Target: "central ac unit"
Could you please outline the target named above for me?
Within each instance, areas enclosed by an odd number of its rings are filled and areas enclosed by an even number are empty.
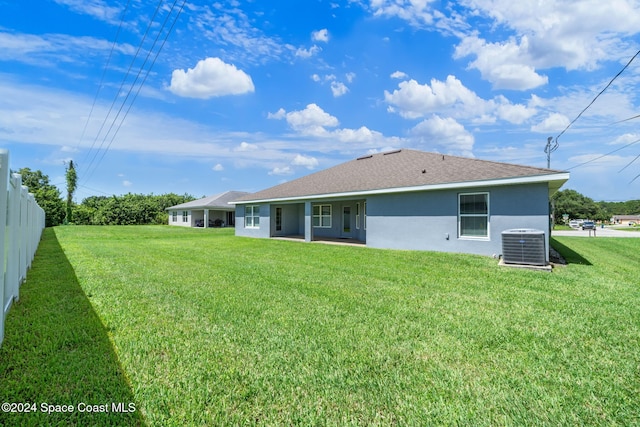
[[[520,264],[544,266],[547,262],[545,239],[545,235],[544,231],[531,229],[511,229],[502,232],[502,238],[503,262],[509,264]]]

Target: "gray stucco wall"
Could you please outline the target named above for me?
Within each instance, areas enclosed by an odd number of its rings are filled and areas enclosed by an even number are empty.
[[[270,237],[270,204],[262,204],[260,207],[260,214],[259,227],[245,227],[245,205],[236,205],[236,220],[235,235],[240,236],[262,238],[266,238]]]
[[[318,237],[349,238],[365,241],[366,233],[364,229],[364,199],[356,200],[333,200],[325,202],[314,202],[313,205],[331,205],[331,227],[313,227],[313,236]],[[350,209],[350,223],[351,227],[349,232],[345,232],[343,228],[343,214],[345,206]],[[359,204],[360,216],[359,220],[356,219],[356,214]]]
[[[502,254],[502,231],[514,228],[531,228],[545,231],[546,243],[548,249],[548,231],[549,223],[548,200],[548,188],[546,184],[525,185],[483,188],[461,191],[443,191],[380,195],[369,197],[367,207],[367,246],[381,248],[427,250],[478,254],[490,256]],[[458,237],[458,195],[464,193],[489,192],[489,238],[475,239]]]
[[[274,204],[270,206],[271,224],[271,236],[281,236],[304,235],[304,203],[297,203],[295,204]],[[276,209],[282,209],[282,219],[281,230],[277,230],[276,223]]]
[[[546,183],[524,185],[491,187],[460,191],[456,190],[386,194],[369,196],[366,200],[366,231],[364,227],[365,200],[332,200],[324,202],[314,201],[313,204],[332,204],[332,226],[328,228],[313,228],[313,237],[351,237],[366,242],[367,246],[377,248],[439,251],[477,254],[490,256],[502,254],[502,231],[515,228],[530,228],[544,231],[547,249],[549,245],[549,220],[548,187]],[[236,235],[242,236],[267,238],[275,235],[275,207],[282,207],[284,218],[282,235],[305,235],[305,223],[310,224],[310,219],[305,221],[305,203],[301,202],[286,204],[261,204],[260,209],[260,228],[245,228],[245,206],[240,204],[236,208]],[[458,194],[463,193],[476,193],[489,192],[489,236],[485,238],[467,238],[458,236]],[[342,229],[343,206],[351,207],[351,233],[346,236]],[[360,219],[356,226],[357,203],[360,210]]]

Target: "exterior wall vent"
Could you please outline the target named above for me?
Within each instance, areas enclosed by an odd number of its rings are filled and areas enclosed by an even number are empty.
[[[503,262],[507,264],[519,264],[543,266],[547,264],[545,239],[545,235],[544,231],[532,229],[510,229],[502,232],[502,240]]]

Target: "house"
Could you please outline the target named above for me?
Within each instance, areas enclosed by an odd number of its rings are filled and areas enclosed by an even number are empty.
[[[640,224],[640,215],[616,215],[612,217],[610,221],[615,224],[623,224],[627,225]]]
[[[297,236],[307,241],[327,239],[347,239],[359,241],[369,247],[378,248],[443,251],[489,255],[501,255],[501,233],[505,230],[519,228],[544,230],[547,249],[549,244],[550,214],[550,198],[569,178],[568,172],[473,159],[405,149],[364,156],[328,169],[239,198],[235,201],[237,222],[235,232],[237,236],[267,238],[285,236]]]
[[[229,202],[241,197],[250,194],[246,192],[230,191],[170,207],[166,209],[169,215],[168,224],[171,225],[191,227],[218,227],[235,226],[235,207],[229,204]]]

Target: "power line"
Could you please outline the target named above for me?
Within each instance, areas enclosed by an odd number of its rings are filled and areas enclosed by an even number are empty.
[[[609,82],[595,97],[567,126],[556,138],[557,143],[558,138],[564,134],[568,130],[570,126],[578,120],[587,109],[591,107],[594,103],[611,85],[629,66],[636,57],[640,54],[640,49],[627,63]]]
[[[77,147],[78,148],[84,138],[88,125],[93,114],[94,109],[101,90],[102,89],[106,72],[110,64],[112,56],[120,34],[129,5],[131,0],[128,0],[122,13],[119,25],[106,62],[101,76],[100,82],[96,91],[90,111],[86,121],[85,122]],[[91,150],[91,148],[87,153],[86,157]]]
[[[612,125],[615,124],[617,124],[632,120],[638,118],[640,118],[640,115],[638,115],[622,120],[612,123]]]
[[[638,155],[630,162],[619,171],[620,172],[621,172],[631,165],[632,164],[637,160],[638,160],[639,157],[640,159],[640,154]]]
[[[164,0],[159,0],[154,13],[148,24],[144,34],[133,57],[116,93],[109,109],[87,155],[92,151],[104,128],[123,88],[127,79],[128,78],[142,48],[146,39],[146,38],[150,31],[154,21],[161,7]],[[89,171],[98,153],[102,148],[104,141],[103,142],[94,154],[85,170],[85,173]]]
[[[566,170],[569,170],[574,169],[585,165],[610,155],[616,152],[635,144],[639,142],[640,142],[640,138],[636,140],[610,152],[602,155],[590,160],[571,167]]]
[[[183,10],[186,0],[183,0],[182,4],[175,17],[154,57],[153,61],[147,70],[130,103],[122,118],[113,133],[110,141],[107,145],[98,161],[92,171],[88,175],[87,179],[89,179],[93,173],[98,167],[104,158],[126,118],[151,71],[178,19]],[[153,51],[177,4],[178,0],[174,1],[159,30],[151,48],[149,49],[146,57],[138,72],[134,81],[131,85],[127,94],[110,126],[103,140],[102,146],[113,128],[139,79]]]
[[[550,161],[550,154],[557,149],[559,145],[558,140],[582,115],[587,109],[591,107],[595,102],[611,85],[630,65],[639,54],[640,56],[640,50],[633,55],[633,56],[625,65],[593,99],[565,128],[562,132],[556,136],[554,145],[551,146],[552,137],[549,137],[545,151],[548,156],[548,168]],[[640,140],[638,140],[621,148],[586,162],[572,167],[566,170],[573,169],[577,167],[582,166],[591,162],[607,156],[628,146],[639,142]],[[638,178],[638,174],[634,179]]]

